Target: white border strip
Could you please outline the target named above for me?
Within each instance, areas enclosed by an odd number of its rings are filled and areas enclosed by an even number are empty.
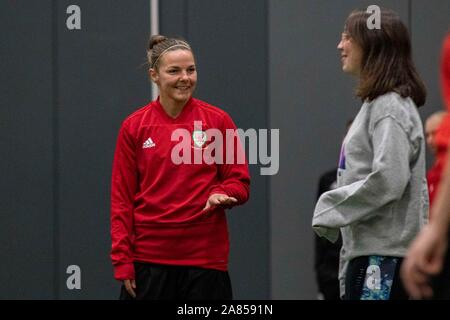
[[[150,0],[150,35],[155,35],[159,34],[159,0]],[[158,88],[156,84],[152,82],[152,100],[156,100],[158,96]]]

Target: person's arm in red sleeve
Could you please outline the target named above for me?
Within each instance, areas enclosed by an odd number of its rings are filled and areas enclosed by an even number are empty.
[[[223,153],[223,164],[218,164],[219,172],[219,179],[220,183],[212,186],[209,193],[209,198],[208,203],[212,201],[211,205],[222,205],[229,207],[236,205],[240,205],[244,203],[248,200],[249,196],[250,177],[248,168],[248,164],[245,158],[245,153],[236,130],[236,126],[228,115],[224,115],[223,124],[221,130],[224,140],[224,145],[226,147]],[[233,149],[233,156],[227,158],[228,152]],[[232,136],[229,132],[228,136],[226,130],[232,130],[233,134]]]
[[[127,122],[124,122],[120,130],[117,141],[113,164],[111,188],[111,236],[112,240],[111,257],[114,268],[114,277],[118,280],[127,280],[135,278],[134,268],[132,256],[133,230],[133,206],[134,198],[137,188],[137,170],[134,139],[130,134]]]
[[[441,58],[441,81],[442,93],[447,110],[450,110],[450,31],[446,37],[443,44]]]

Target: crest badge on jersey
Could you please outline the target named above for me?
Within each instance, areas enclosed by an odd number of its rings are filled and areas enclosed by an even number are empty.
[[[194,130],[192,134],[192,136],[194,147],[201,148],[203,148],[204,147],[206,142],[207,142],[207,135],[205,131],[199,130]]]

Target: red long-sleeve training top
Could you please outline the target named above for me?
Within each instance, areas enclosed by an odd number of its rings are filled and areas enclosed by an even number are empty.
[[[236,198],[240,205],[248,200],[250,179],[247,163],[237,164],[238,149],[242,147],[236,136],[219,147],[215,138],[207,137],[208,129],[219,129],[225,141],[227,129],[237,129],[227,112],[191,97],[178,117],[174,119],[167,115],[160,104],[159,99],[138,110],[125,119],[120,129],[113,161],[111,196],[111,229],[112,245],[111,256],[114,268],[114,277],[119,280],[135,279],[133,261],[172,265],[195,266],[208,269],[227,270],[229,247],[228,228],[224,209],[218,207],[203,211],[208,198],[212,193],[220,193]],[[171,157],[174,149],[183,140],[179,134],[175,140],[172,135],[176,129],[189,133],[189,148],[177,153],[183,156],[187,149],[191,154],[192,164],[174,162]],[[194,164],[195,152],[204,154],[210,148],[223,151],[223,164],[203,161],[199,164]],[[229,145],[234,146],[234,161],[227,163],[226,158]],[[209,151],[210,159],[217,153]],[[198,122],[202,123],[199,131]]]

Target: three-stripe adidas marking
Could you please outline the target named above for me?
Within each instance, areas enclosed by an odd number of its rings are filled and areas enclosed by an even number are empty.
[[[155,147],[155,143],[153,142],[151,138],[148,138],[144,143],[142,148],[144,149],[145,148],[150,148]]]

